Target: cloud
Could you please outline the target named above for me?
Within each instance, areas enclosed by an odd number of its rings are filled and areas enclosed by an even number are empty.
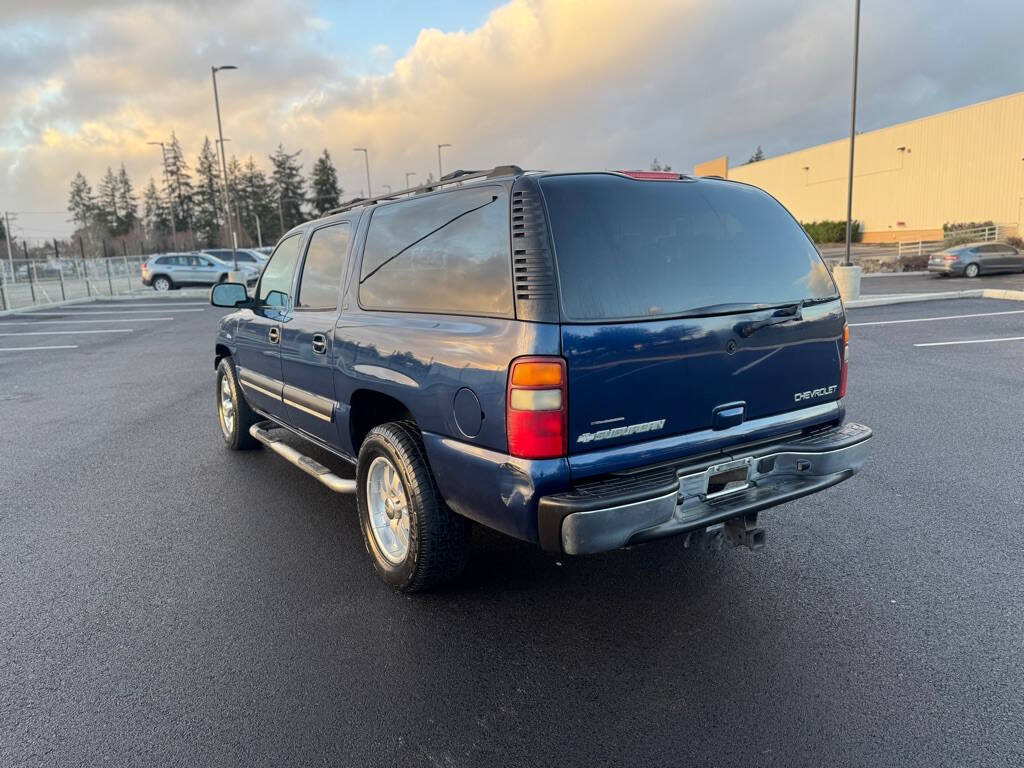
[[[312,158],[326,146],[337,161],[342,182],[352,193],[364,186],[361,160],[349,148],[367,146],[376,183],[398,187],[407,171],[436,174],[436,144],[452,143],[445,155],[446,170],[516,163],[530,167],[577,169],[644,166],[655,156],[681,170],[725,152],[741,159],[759,144],[771,155],[841,136],[847,131],[852,19],[846,4],[793,0],[754,4],[737,0],[513,0],[497,7],[475,30],[450,32],[426,28],[399,59],[365,40],[372,66],[357,66],[331,43],[332,30],[310,2],[243,0],[90,3],[50,1],[15,11],[1,36],[14,42],[0,52],[0,81],[6,100],[0,115],[0,198],[5,206],[27,209],[62,209],[69,180],[80,169],[94,182],[106,166],[124,162],[139,185],[158,172],[159,153],[145,143],[176,132],[192,162],[205,135],[216,134],[209,66],[228,63],[241,67],[218,78],[228,148],[261,161],[279,142]],[[1016,33],[1024,21],[1024,7],[1008,1],[936,10],[924,0],[895,4],[865,3],[862,27],[859,126],[870,128],[1022,89],[1024,74]],[[67,232],[64,216],[48,225]]]

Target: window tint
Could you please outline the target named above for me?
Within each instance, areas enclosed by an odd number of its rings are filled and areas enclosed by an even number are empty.
[[[447,313],[509,316],[513,311],[508,196],[503,186],[488,186],[454,191],[381,206],[373,212],[363,256],[359,293],[361,304],[367,308]]]
[[[302,236],[298,233],[281,241],[276,248],[262,275],[259,286],[258,298],[260,305],[284,307],[290,303],[292,280],[295,265],[298,259]]]
[[[175,264],[175,257],[166,256],[156,259],[155,264],[165,266],[169,266]]]
[[[338,304],[340,282],[346,264],[350,237],[350,225],[346,222],[318,229],[312,234],[303,266],[296,306],[309,308],[336,309]]]
[[[724,181],[670,182],[638,181],[608,174],[579,174],[542,178],[541,185],[549,213],[563,312],[568,319],[585,321],[657,317],[695,311],[718,305],[783,304],[810,298],[828,298],[837,295],[831,276],[811,241],[784,208],[762,190]]]

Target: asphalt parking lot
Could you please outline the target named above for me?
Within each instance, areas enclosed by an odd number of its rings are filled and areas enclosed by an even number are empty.
[[[1020,469],[1023,422],[1024,302],[966,299],[853,310],[848,416],[875,428],[873,455],[860,475],[838,487],[762,514],[769,545],[764,551],[691,552],[674,539],[590,558],[561,558],[478,528],[467,574],[446,591],[413,597],[398,595],[377,580],[365,555],[352,500],[335,495],[266,450],[234,455],[223,448],[214,411],[212,333],[219,311],[194,298],[147,298],[0,317],[0,421],[4,436],[0,479],[0,765],[539,765],[1018,766],[1024,764],[1024,483]]]

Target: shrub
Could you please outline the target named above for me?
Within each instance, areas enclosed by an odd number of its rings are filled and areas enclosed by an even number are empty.
[[[981,222],[948,222],[943,224],[943,233],[948,236],[957,232],[968,230],[974,230],[986,227],[991,227],[996,226],[992,220]]]
[[[1024,239],[1016,236],[1012,236],[1007,238],[1007,243],[1012,246],[1019,250],[1024,249]]]
[[[845,242],[846,232],[846,221],[840,221],[824,220],[807,223],[801,223],[804,229],[815,243],[832,243]],[[851,238],[853,242],[860,242],[860,222],[855,220],[851,224]]]

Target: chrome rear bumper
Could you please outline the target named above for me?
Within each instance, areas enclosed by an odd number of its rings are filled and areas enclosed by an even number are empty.
[[[695,465],[664,467],[631,475],[621,475],[562,494],[541,499],[538,513],[542,547],[571,554],[588,554],[701,529],[747,515],[827,488],[853,476],[867,459],[871,428],[850,422],[832,430],[764,446],[748,452],[721,453]],[[709,488],[709,481],[725,472],[738,479],[725,489]]]

